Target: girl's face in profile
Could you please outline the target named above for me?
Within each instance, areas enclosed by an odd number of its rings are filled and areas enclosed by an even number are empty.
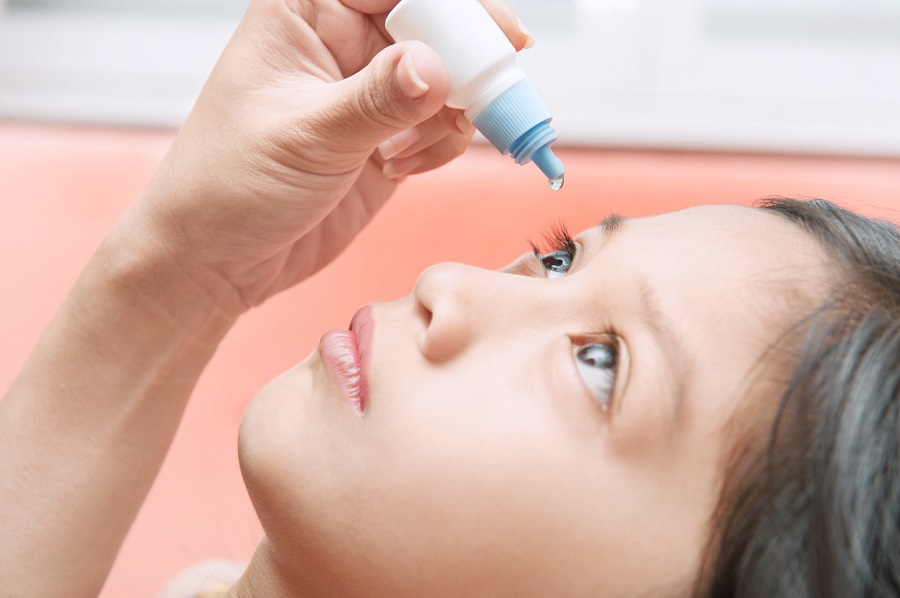
[[[806,234],[776,216],[750,208],[716,205],[637,220],[610,219],[570,241],[563,236],[540,257],[528,254],[500,272],[443,263],[423,271],[410,298],[361,310],[353,323],[363,370],[361,385],[354,380],[352,335],[326,334],[313,356],[267,385],[254,400],[242,424],[240,451],[245,479],[266,532],[270,565],[309,595],[530,596],[589,595],[611,597],[687,589],[694,579],[721,481],[720,458],[731,445],[725,426],[742,397],[752,401],[755,368],[790,317],[790,303],[824,277],[824,254]]]

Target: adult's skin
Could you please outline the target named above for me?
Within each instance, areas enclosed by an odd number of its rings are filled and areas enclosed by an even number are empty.
[[[228,329],[244,311],[317,271],[338,255],[381,207],[404,175],[434,168],[460,154],[468,144],[472,129],[444,105],[450,83],[445,67],[432,50],[417,42],[390,45],[383,28],[384,17],[397,0],[255,0],[211,75],[190,116],[146,192],[102,243],[0,406],[0,593],[4,596],[94,596],[100,590],[124,538],[161,465],[194,384]],[[518,50],[530,41],[504,0],[482,1]]]

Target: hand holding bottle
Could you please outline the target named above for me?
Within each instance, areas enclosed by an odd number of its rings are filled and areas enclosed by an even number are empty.
[[[236,289],[243,305],[250,306],[312,274],[338,255],[387,200],[402,175],[432,169],[459,155],[466,148],[473,129],[455,111],[445,107],[450,79],[443,62],[429,47],[417,42],[392,43],[384,28],[384,19],[397,0],[360,0],[305,2],[282,0],[255,0],[211,75],[182,131],[130,222],[153,227],[148,241],[162,244],[208,288]],[[504,0],[483,2],[516,48],[522,48],[530,40]],[[382,153],[396,155],[385,163]]]

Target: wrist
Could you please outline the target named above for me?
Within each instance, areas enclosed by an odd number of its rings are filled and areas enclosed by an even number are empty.
[[[170,328],[201,342],[218,342],[246,308],[237,290],[223,278],[205,270],[192,261],[162,235],[155,232],[134,209],[119,223],[103,241],[86,269],[81,282],[92,287],[96,285],[99,292],[114,297],[124,306],[130,305],[149,326]]]

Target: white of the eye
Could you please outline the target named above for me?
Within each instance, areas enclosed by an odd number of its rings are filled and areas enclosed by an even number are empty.
[[[608,409],[611,400],[615,377],[615,366],[603,365],[616,361],[610,354],[615,350],[602,342],[575,348],[575,357],[576,367],[594,397],[603,410]],[[600,350],[608,354],[595,358],[596,366],[585,363],[580,356]]]
[[[554,279],[561,278],[566,276],[566,272],[560,272],[550,269],[546,269],[546,277],[549,279]]]

